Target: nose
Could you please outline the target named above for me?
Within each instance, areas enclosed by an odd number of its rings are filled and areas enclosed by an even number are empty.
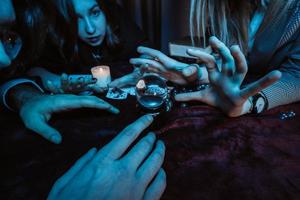
[[[86,18],[85,21],[85,29],[86,33],[90,34],[88,35],[93,35],[95,33],[96,29],[94,23],[88,18]]]
[[[11,64],[11,60],[9,56],[7,54],[4,48],[2,41],[0,39],[0,70],[4,68],[9,67]]]

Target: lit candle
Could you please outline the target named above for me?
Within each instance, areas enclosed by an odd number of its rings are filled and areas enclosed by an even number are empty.
[[[108,87],[108,85],[111,81],[110,68],[107,66],[95,66],[97,67],[93,67],[91,70],[93,77],[97,79],[96,85],[103,88],[106,87]]]

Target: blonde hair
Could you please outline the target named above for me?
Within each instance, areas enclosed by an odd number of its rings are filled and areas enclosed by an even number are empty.
[[[236,44],[240,46],[244,53],[248,53],[248,43],[249,37],[248,33],[251,15],[254,9],[254,6],[262,5],[260,6],[265,6],[265,0],[252,0],[254,1],[246,0],[191,0],[190,9],[190,34],[193,45],[206,46],[208,41],[207,36],[216,36],[228,46]],[[287,10],[295,0],[270,0],[264,20],[257,33],[258,34],[262,32],[267,27],[275,24]]]

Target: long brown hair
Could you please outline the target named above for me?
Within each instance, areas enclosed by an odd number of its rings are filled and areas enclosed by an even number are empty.
[[[60,17],[62,18],[61,23],[58,23],[53,35],[54,40],[56,40],[56,45],[60,48],[60,52],[66,60],[70,60],[75,62],[83,59],[88,61],[87,55],[79,55],[84,53],[88,54],[87,50],[80,50],[80,42],[78,38],[77,21],[77,17],[71,0],[53,0],[55,6],[56,6],[59,15],[58,18]],[[105,41],[105,47],[109,51],[113,51],[119,47],[120,42],[118,34],[117,34],[119,26],[117,21],[111,13],[110,7],[113,3],[107,0],[96,0],[96,1],[103,12],[104,12],[107,22]],[[69,28],[64,28],[67,26]],[[83,44],[82,46],[87,46]]]
[[[244,53],[248,53],[248,44],[249,36],[248,34],[251,15],[255,7],[264,3],[264,0],[191,0],[190,9],[190,32],[193,45],[207,46],[208,37],[213,35],[217,37],[228,46],[236,44],[240,46]],[[258,34],[262,32],[266,28],[274,24],[284,14],[294,1],[295,0],[270,0],[264,20],[257,33]],[[199,41],[196,45],[195,38]]]

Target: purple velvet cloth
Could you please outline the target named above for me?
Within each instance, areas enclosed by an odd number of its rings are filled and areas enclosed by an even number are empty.
[[[186,108],[175,109],[170,113],[164,114],[156,118],[154,123],[145,133],[150,130],[154,130],[160,139],[164,141],[167,149],[164,167],[167,173],[167,188],[162,199],[169,200],[179,199],[183,200],[197,199],[201,200],[228,199],[234,200],[263,199],[269,199],[296,200],[300,199],[300,103],[277,108],[260,115],[235,118],[228,118],[216,109],[206,106],[194,106]],[[72,112],[68,114],[54,116],[51,124],[63,134],[63,143],[59,145],[53,145],[24,128],[21,122],[14,116],[6,116],[1,119],[2,132],[1,137],[1,194],[0,199],[42,199],[46,197],[54,181],[59,177],[85,152],[93,146],[101,147],[128,124],[141,115],[131,99],[124,107],[124,102],[115,103],[123,112],[118,116],[92,110],[83,110]],[[280,113],[294,111],[297,116],[284,120],[280,120]]]
[[[166,170],[168,174],[168,188],[163,199],[199,199],[203,200],[224,199],[238,200],[243,199],[281,199],[285,200],[290,199],[300,199],[300,104],[281,107],[270,111],[258,116],[245,116],[238,118],[228,118],[224,116],[216,110],[206,106],[200,106],[192,108],[178,110],[170,116],[172,117],[167,124],[159,132],[166,143],[167,149],[167,155],[165,165]],[[292,111],[299,114],[292,119],[284,120],[280,120],[280,113]]]

